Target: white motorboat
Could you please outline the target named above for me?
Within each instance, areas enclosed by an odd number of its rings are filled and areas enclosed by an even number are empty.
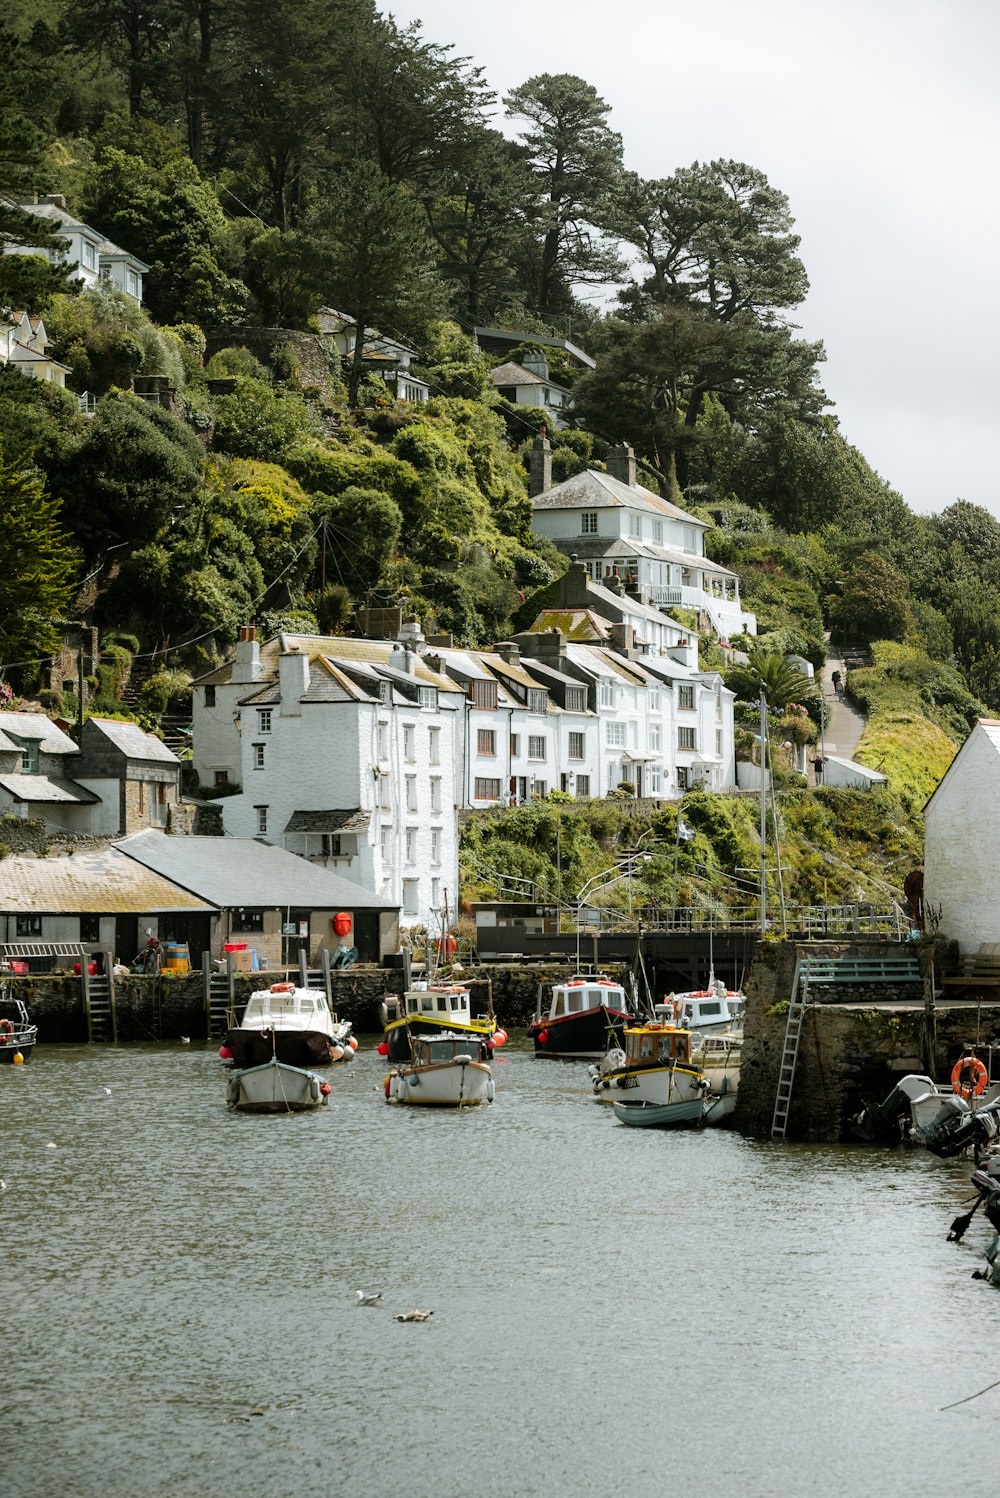
[[[611,1052],[600,1067],[591,1067],[594,1094],[603,1102],[621,1101],[644,1102],[663,1108],[673,1104],[703,1101],[711,1086],[700,1066],[692,1057],[690,1031],[659,1021],[626,1026],[624,1033],[624,1051]]]
[[[411,1059],[411,1036],[439,1034],[444,1032],[459,1033],[466,1037],[474,1053],[481,1042],[491,1042],[498,1033],[496,1023],[492,1013],[474,1018],[471,1011],[472,1001],[469,988],[459,983],[417,981],[405,992],[402,1002],[395,996],[383,1000],[386,1054],[391,1062],[406,1063]]]
[[[411,1060],[393,1069],[384,1080],[386,1101],[404,1104],[461,1108],[493,1101],[494,1087],[489,1060],[489,1043],[486,1037],[475,1037],[466,1032],[443,1031],[431,1034],[419,1033],[411,1035]]]
[[[707,989],[670,994],[663,1003],[655,1006],[655,1014],[665,1021],[701,1034],[716,1032],[738,1032],[745,1008],[745,999],[741,990],[729,990],[722,981],[710,976]]]
[[[229,1106],[240,1111],[275,1113],[303,1111],[325,1105],[331,1091],[330,1085],[313,1072],[289,1065],[273,1057],[266,1063],[232,1073],[227,1080],[226,1099]]]
[[[329,1007],[325,991],[297,986],[294,982],[284,981],[254,992],[249,998],[239,1025],[231,1025],[220,1048],[220,1055],[240,1068],[261,1065],[276,1056],[279,1061],[298,1067],[320,1066],[352,1058],[357,1045],[350,1021],[341,1021]]]

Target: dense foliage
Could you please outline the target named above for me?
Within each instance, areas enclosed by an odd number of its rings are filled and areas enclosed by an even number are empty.
[[[663,165],[649,181],[627,170],[609,106],[591,82],[562,72],[531,76],[503,99],[513,139],[494,128],[496,101],[476,64],[360,0],[176,0],[160,5],[101,0],[26,0],[1,34],[8,66],[0,86],[0,167],[12,197],[1,209],[0,262],[0,303],[45,317],[53,354],[97,407],[83,416],[71,396],[0,369],[0,430],[5,454],[0,515],[12,537],[4,579],[19,605],[0,619],[5,661],[45,655],[64,610],[168,653],[172,685],[224,650],[241,622],[299,618],[326,629],[348,629],[359,605],[401,605],[462,643],[490,643],[532,613],[532,595],[556,579],[566,561],[530,531],[526,448],[546,413],[511,407],[491,390],[487,360],[461,329],[489,323],[519,330],[524,359],[533,337],[568,337],[598,358],[585,376],[549,343],[553,377],[574,391],[574,427],[552,433],[555,481],[602,463],[610,442],[633,443],[645,482],[710,522],[707,551],[738,574],[761,635],[731,684],[748,703],[764,688],[776,711],[813,701],[786,656],[823,664],[827,632],[875,651],[848,687],[870,716],[860,757],[885,769],[902,804],[917,809],[979,711],[1000,712],[1000,524],[985,510],[943,494],[940,514],[917,517],[841,433],[818,381],[823,345],[799,339],[792,319],[808,288],[790,201],[757,167],[731,159]],[[79,293],[36,252],[53,248],[44,220],[17,207],[33,193],[64,193],[72,210],[148,263],[142,307],[107,286]],[[406,342],[430,400],[398,403],[379,366],[391,360],[351,328]],[[544,873],[548,813],[525,810],[502,856],[529,879]],[[580,812],[563,855],[571,882],[605,854],[599,807]],[[804,891],[834,877],[821,853],[801,870]],[[746,833],[735,810],[725,846],[747,862]],[[31,669],[16,668],[16,685],[31,689]],[[327,331],[335,308],[342,352]]]

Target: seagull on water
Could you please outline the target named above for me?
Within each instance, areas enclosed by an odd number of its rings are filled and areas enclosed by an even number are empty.
[[[106,1086],[102,1089],[104,1093],[109,1096],[112,1095],[112,1089]]]
[[[382,1291],[369,1293],[357,1289],[354,1293],[358,1307],[373,1307],[379,1305],[382,1299]]]
[[[403,1314],[397,1314],[394,1319],[398,1322],[407,1323],[415,1323],[426,1322],[434,1313],[430,1310],[423,1310],[415,1309]]]

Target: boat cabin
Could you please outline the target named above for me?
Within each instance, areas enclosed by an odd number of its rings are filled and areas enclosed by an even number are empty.
[[[625,991],[621,986],[599,976],[587,978],[574,978],[565,983],[552,985],[548,1012],[545,1016],[549,1021],[594,1010],[603,1006],[622,1014],[627,1011]],[[539,1011],[539,1020],[543,1017]]]
[[[728,991],[721,985],[713,992],[680,994],[655,1006],[655,1013],[662,1022],[680,1025],[692,1030],[705,1029],[718,1029],[737,1025],[742,1018],[745,1003],[741,994]]]
[[[627,1065],[662,1063],[688,1063],[690,1059],[690,1032],[670,1026],[649,1025],[625,1029],[625,1052]]]
[[[471,1024],[471,1000],[469,990],[459,986],[434,986],[425,984],[416,986],[405,993],[405,1009],[407,1017],[420,1016],[432,1016],[438,1020],[446,1019],[453,1023]]]
[[[248,1000],[241,1023],[243,1028],[253,1028],[294,1020],[305,1028],[314,1027],[317,1022],[327,1022],[331,1017],[325,994],[319,990],[302,989],[290,984],[279,984],[252,994]]]
[[[447,1064],[453,1062],[459,1057],[468,1057],[474,1062],[489,1062],[489,1053],[486,1041],[474,1035],[413,1035],[411,1039],[412,1065],[421,1066]]]

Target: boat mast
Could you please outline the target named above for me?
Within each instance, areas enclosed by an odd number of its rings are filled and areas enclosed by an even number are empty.
[[[760,929],[762,934],[766,934],[767,924],[766,851],[766,804],[767,766],[767,739],[768,729],[766,696],[762,686],[760,694],[760,759],[761,777],[760,800]]]

